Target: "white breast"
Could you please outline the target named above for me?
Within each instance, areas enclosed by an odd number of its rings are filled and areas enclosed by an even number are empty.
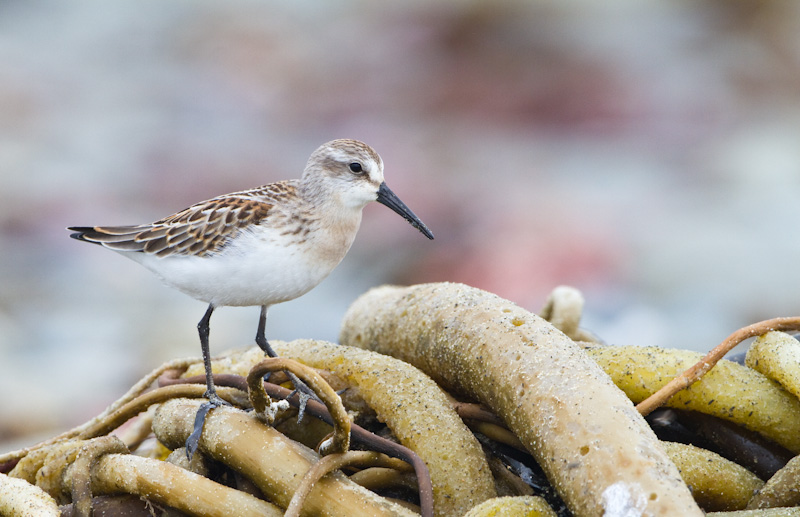
[[[301,296],[320,283],[338,265],[349,249],[357,230],[356,226],[336,235],[325,232],[315,231],[304,238],[297,235],[282,235],[271,227],[259,227],[251,231],[243,232],[220,253],[201,257],[173,255],[161,258],[151,255],[127,254],[155,273],[167,284],[199,300],[219,306],[237,306],[270,305],[290,300]]]

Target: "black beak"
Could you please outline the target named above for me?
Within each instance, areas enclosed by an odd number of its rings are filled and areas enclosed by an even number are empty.
[[[432,233],[426,226],[388,187],[385,182],[382,182],[377,193],[376,201],[388,207],[401,216],[424,235],[431,240],[435,239]]]

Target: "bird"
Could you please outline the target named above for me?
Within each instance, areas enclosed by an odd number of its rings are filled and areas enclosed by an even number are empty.
[[[224,306],[261,306],[255,342],[268,356],[277,356],[266,338],[267,312],[270,306],[298,298],[322,282],[343,259],[355,239],[362,217],[362,209],[374,200],[396,212],[429,239],[434,240],[433,232],[385,185],[383,160],[369,145],[353,139],[337,139],[323,144],[311,154],[300,178],[274,182],[251,189],[222,195],[201,202],[149,224],[126,226],[70,226],[70,237],[115,251],[141,264],[168,285],[208,305],[205,313],[197,325],[206,377],[205,397],[211,408],[227,404],[216,392],[212,374],[209,348],[210,318],[216,308]]]

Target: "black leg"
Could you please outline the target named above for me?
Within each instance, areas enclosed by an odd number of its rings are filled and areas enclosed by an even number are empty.
[[[197,326],[199,334],[205,371],[207,388],[205,396],[213,406],[229,405],[217,395],[213,380],[209,347],[210,318],[215,308],[213,304],[209,304],[208,309],[200,321]]]
[[[185,443],[187,455],[190,461],[198,447],[206,416],[210,410],[221,405],[230,405],[217,395],[213,379],[211,364],[209,345],[210,323],[210,318],[215,308],[213,304],[209,304],[208,308],[204,315],[197,326],[200,340],[206,378],[207,389],[204,395],[209,401],[201,405],[196,415],[193,431]]]
[[[318,400],[312,390],[295,375],[290,372],[285,372],[291,381],[300,398],[298,422],[302,421],[305,410],[307,400],[311,398]],[[265,353],[268,357],[277,357],[277,354],[271,346],[266,338],[265,332],[267,311],[269,306],[263,305],[261,308],[256,337],[256,343]],[[264,380],[268,380],[269,374],[264,377]]]
[[[277,355],[269,343],[266,338],[265,331],[267,312],[269,306],[263,305],[261,308],[257,332],[255,340],[258,346],[270,357],[277,357]]]

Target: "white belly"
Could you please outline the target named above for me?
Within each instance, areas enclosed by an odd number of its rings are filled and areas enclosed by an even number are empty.
[[[270,232],[240,234],[234,243],[228,246],[220,254],[202,257],[173,255],[161,258],[150,255],[136,257],[141,264],[151,270],[167,284],[199,300],[219,306],[239,306],[270,305],[290,300],[301,296],[320,283],[339,263],[349,249],[352,238],[342,246],[341,253],[318,253],[310,242],[305,245],[279,238]]]

